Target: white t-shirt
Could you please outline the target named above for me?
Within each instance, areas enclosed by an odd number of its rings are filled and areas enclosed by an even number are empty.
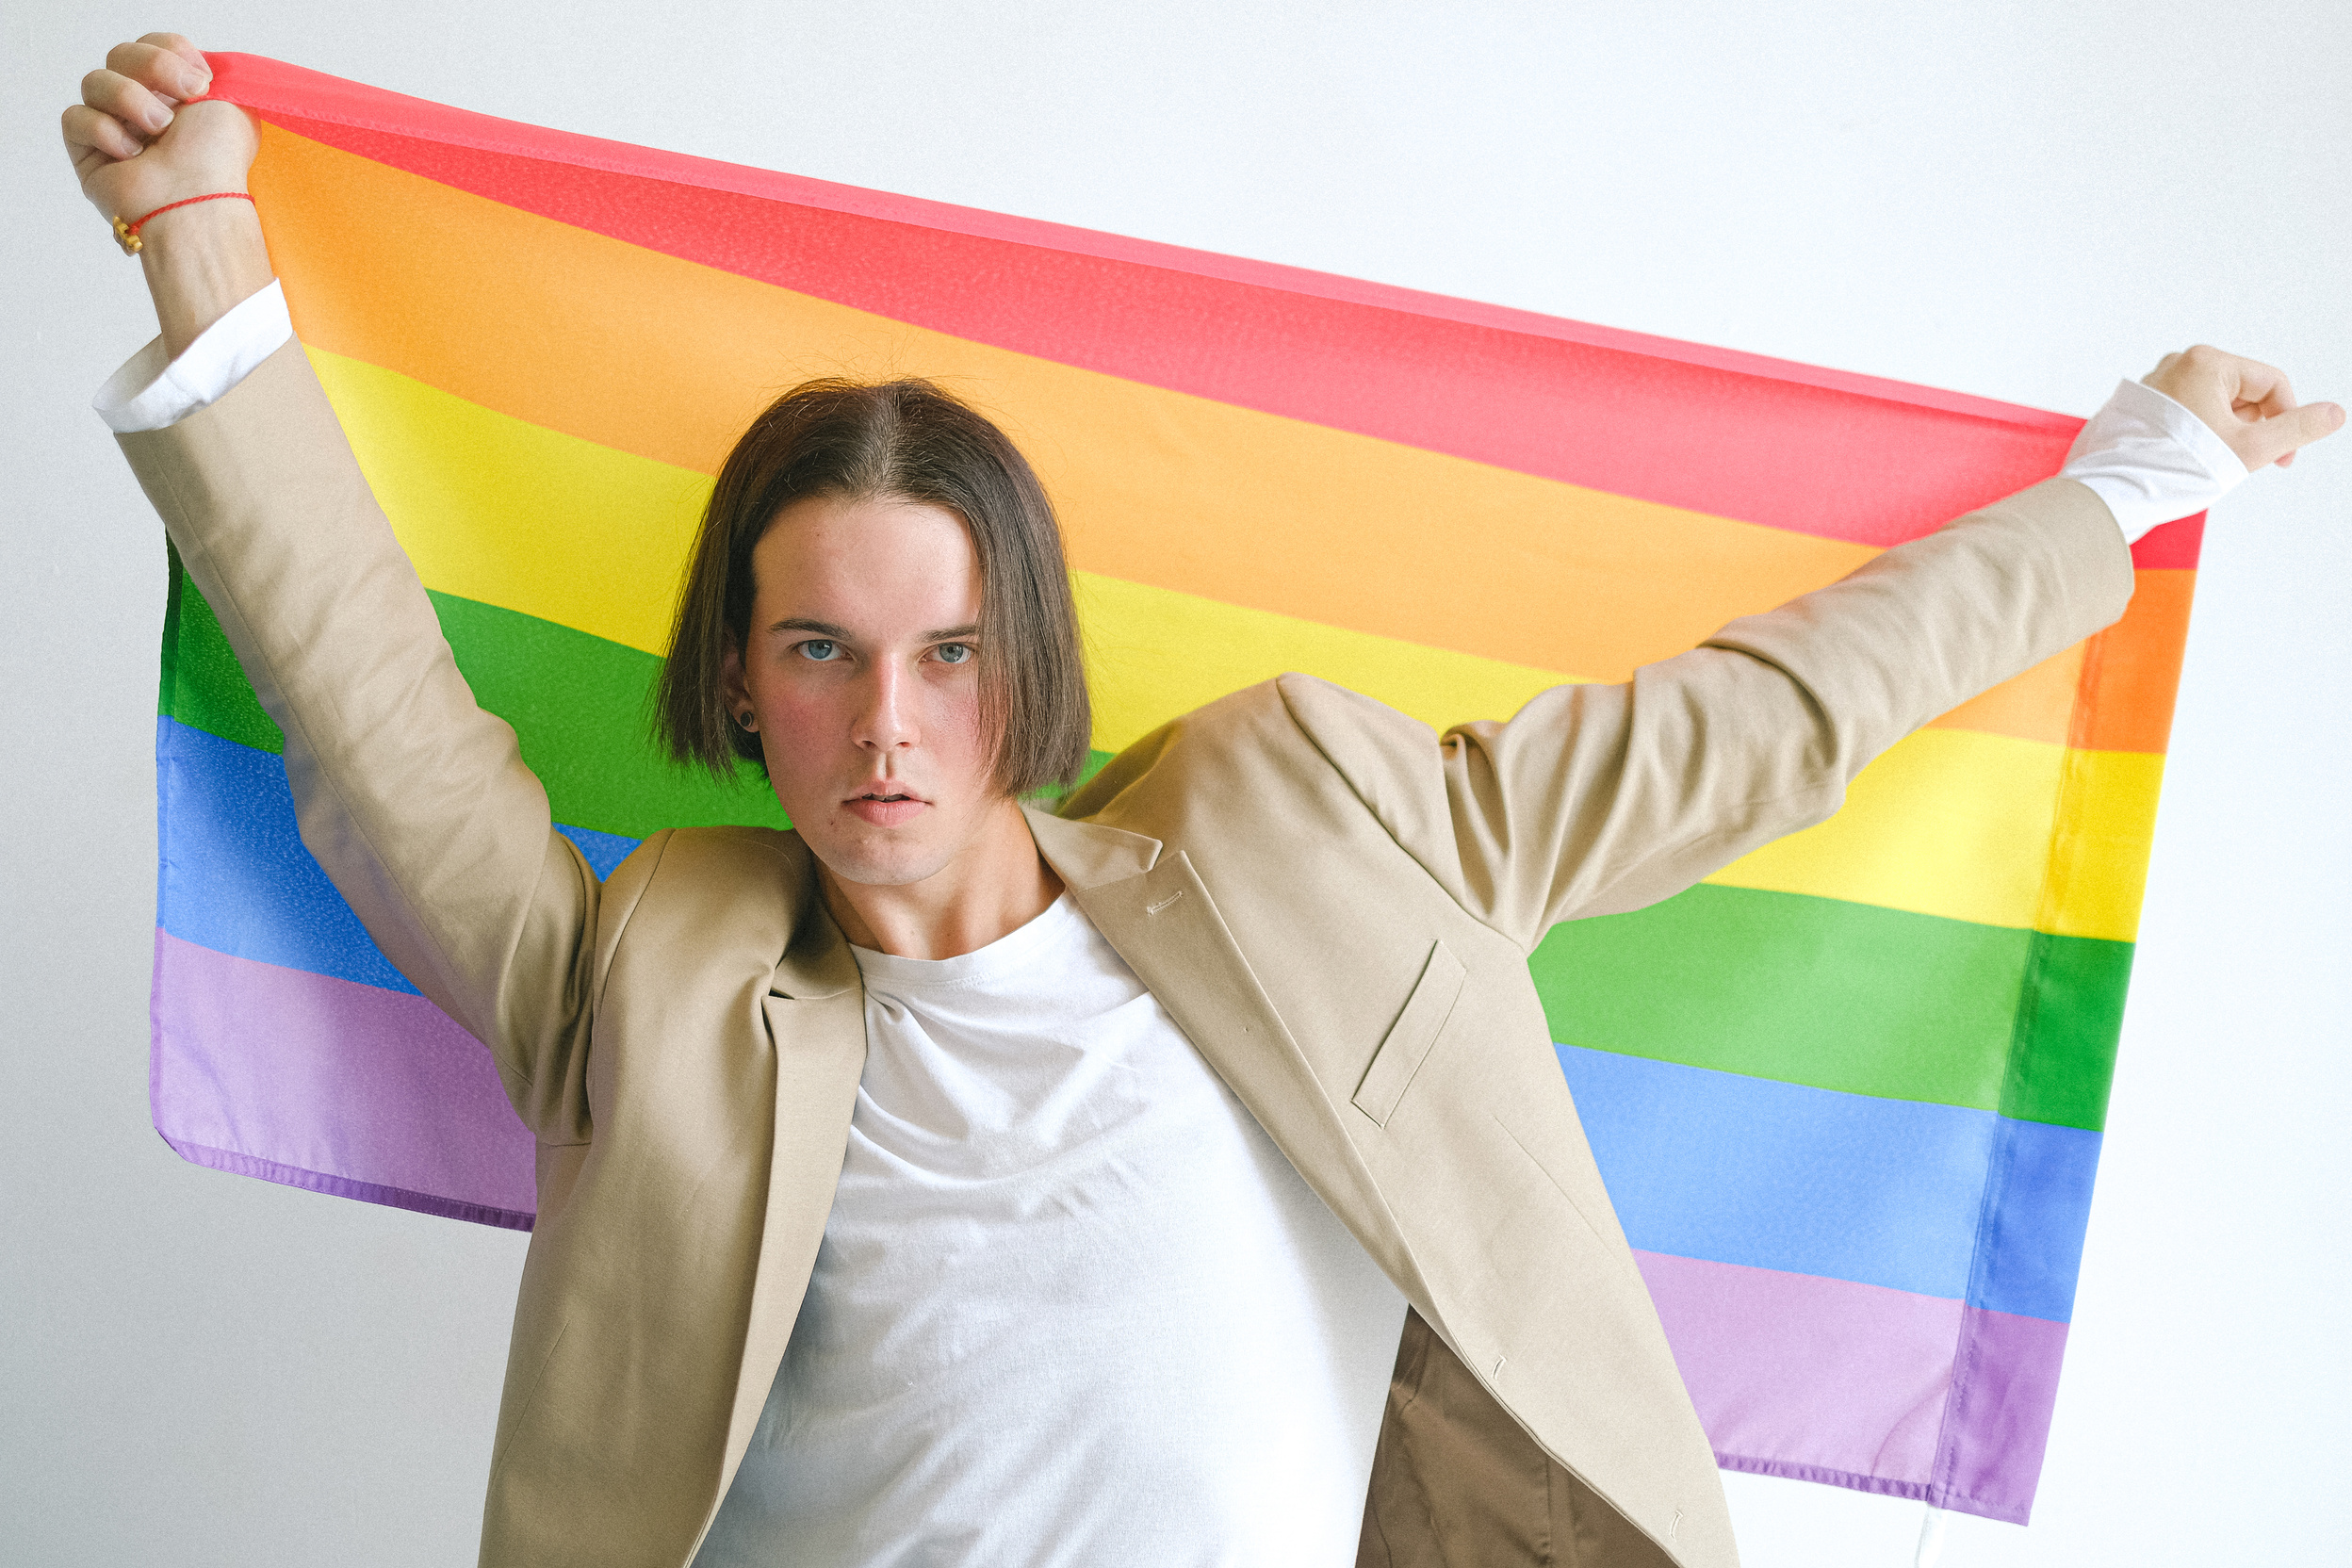
[[[856,951],[865,980],[868,1049],[835,1203],[791,1345],[744,1462],[696,1560],[697,1568],[927,1564],[1343,1567],[1352,1561],[1405,1301],[1074,904],[1066,899],[982,951],[936,962]]]

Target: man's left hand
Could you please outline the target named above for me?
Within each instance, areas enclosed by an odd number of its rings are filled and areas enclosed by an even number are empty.
[[[2166,355],[2142,382],[2195,413],[2221,436],[2250,472],[2274,463],[2286,467],[2298,449],[2341,429],[2346,418],[2343,408],[2329,401],[2297,405],[2287,377],[2277,368],[2204,345]]]

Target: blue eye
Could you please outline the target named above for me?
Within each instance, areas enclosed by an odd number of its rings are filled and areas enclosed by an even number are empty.
[[[969,645],[957,643],[939,645],[935,652],[941,662],[953,665],[967,662],[974,656],[974,649]]]
[[[815,662],[829,662],[839,651],[838,644],[833,641],[825,639],[813,639],[797,645],[797,650],[803,657]]]

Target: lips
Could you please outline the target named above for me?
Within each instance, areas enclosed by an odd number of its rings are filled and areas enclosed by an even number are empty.
[[[843,804],[851,813],[874,825],[882,826],[901,825],[910,821],[926,808],[929,803],[910,794],[894,792],[872,791],[846,800]]]

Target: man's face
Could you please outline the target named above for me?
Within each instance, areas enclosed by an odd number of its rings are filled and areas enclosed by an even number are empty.
[[[994,782],[991,748],[981,726],[978,670],[982,581],[976,552],[962,519],[938,506],[903,500],[811,497],[784,509],[754,549],[756,594],[736,705],[748,705],[756,718],[776,794],[806,841],[831,874],[852,883],[896,886],[921,881],[945,869],[1006,803]]]

